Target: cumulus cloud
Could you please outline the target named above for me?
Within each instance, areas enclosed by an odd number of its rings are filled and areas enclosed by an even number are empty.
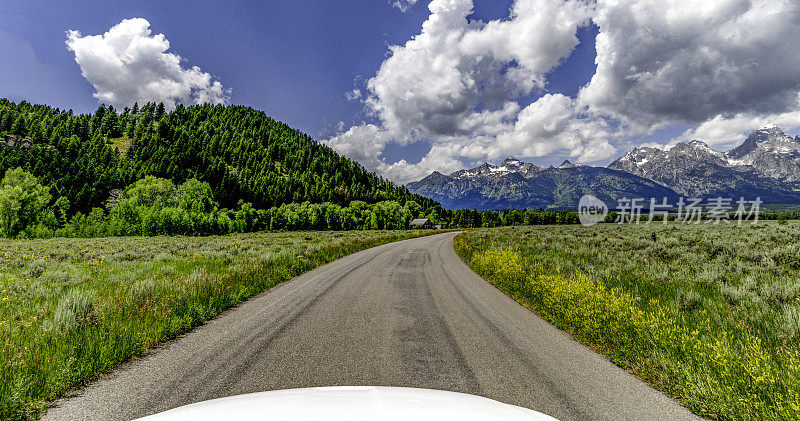
[[[617,150],[608,142],[612,135],[608,124],[602,117],[591,115],[577,105],[575,100],[560,94],[547,94],[520,112],[513,129],[500,135],[497,142],[501,155],[519,154],[523,156],[545,156],[558,152],[574,157],[580,162],[590,162],[609,157]]]
[[[547,73],[559,64],[578,45],[577,28],[589,21],[592,11],[588,2],[577,0],[515,0],[506,19],[484,22],[467,19],[473,9],[473,0],[434,0],[428,5],[431,13],[422,26],[421,32],[404,44],[390,47],[390,54],[367,84],[364,101],[369,112],[381,122],[377,125],[369,124],[354,127],[326,141],[334,149],[384,173],[395,181],[406,182],[439,164],[441,171],[458,168],[462,160],[492,159],[509,153],[520,154],[502,145],[521,146],[533,155],[545,150],[565,151],[571,156],[590,159],[598,157],[591,152],[606,153],[584,142],[597,142],[575,134],[586,120],[579,117],[571,100],[569,105],[571,113],[561,119],[572,120],[572,134],[556,134],[551,131],[530,129],[536,124],[517,120],[538,112],[529,111],[524,114],[520,99],[545,87]],[[433,143],[431,150],[419,164],[409,164],[403,161],[390,165],[378,158],[388,139],[403,145],[424,139]],[[548,96],[535,109],[540,111],[556,105]],[[532,147],[551,142],[557,143],[550,147]]]
[[[576,36],[577,27],[591,16],[588,8],[583,2],[556,0],[516,0],[507,20],[484,23],[466,20],[473,7],[473,0],[433,0],[429,6],[431,14],[423,24],[421,32],[402,46],[390,46],[390,57],[385,60],[376,74],[367,84],[370,96],[367,100],[368,107],[377,114],[389,130],[398,133],[419,129],[430,135],[468,134],[460,124],[480,107],[502,106],[506,101],[528,94],[536,87],[543,87],[545,73],[557,65],[578,43]]]
[[[452,144],[437,144],[432,147],[431,151],[417,164],[409,164],[404,159],[392,164],[381,163],[378,169],[390,179],[405,182],[415,181],[425,177],[435,171],[438,171],[446,174],[461,169],[464,165],[457,159],[453,157],[457,155],[458,145]]]
[[[653,133],[657,129],[677,125],[698,125],[663,147],[668,147],[680,140],[699,139],[717,147],[735,146],[750,131],[773,123],[787,129],[800,126],[800,30],[800,1],[788,0],[514,0],[507,18],[485,22],[470,20],[472,0],[434,0],[429,3],[430,14],[419,33],[404,44],[389,47],[389,56],[366,86],[362,98],[375,123],[354,127],[326,141],[335,149],[369,163],[370,167],[402,183],[435,168],[443,172],[461,163],[500,159],[507,154],[521,157],[566,156],[587,164],[614,156],[617,147],[630,146],[629,138]],[[597,26],[595,74],[574,98],[546,92],[548,76],[578,45],[577,29],[591,21]],[[420,164],[388,163],[379,156],[389,141],[403,145],[423,139],[434,146]]]
[[[164,102],[167,108],[173,108],[178,102],[191,104],[210,103],[214,104],[227,103],[229,94],[220,83],[196,66],[185,68],[181,65],[181,57],[168,51],[170,44],[163,34],[152,35],[149,22],[143,18],[125,19],[101,35],[82,35],[78,30],[67,31],[67,46],[74,54],[83,76],[93,85],[96,91],[94,95],[99,101],[120,108],[131,105],[135,102]]]
[[[328,144],[341,154],[357,161],[363,165],[369,170],[375,171],[379,169],[381,162],[378,157],[385,148],[387,144],[395,140],[389,132],[374,124],[364,124],[355,126],[327,141]]]
[[[597,70],[590,83],[580,93],[581,102],[597,110],[617,117],[629,124],[647,130],[677,122],[699,123],[720,115],[733,115],[741,113],[778,114],[797,109],[797,94],[800,89],[800,33],[796,29],[800,23],[800,3],[792,0],[599,0],[593,21],[600,27],[596,42]]]
[[[461,168],[462,163],[453,157],[458,155],[458,150],[447,150],[459,147],[456,143],[434,145],[431,150],[419,163],[411,164],[404,160],[389,164],[378,157],[388,144],[397,140],[390,132],[373,124],[362,124],[351,128],[328,141],[338,152],[361,163],[368,170],[378,172],[391,179],[402,182],[407,182],[420,179],[434,171],[451,172]]]
[[[722,149],[731,148],[737,146],[754,130],[771,126],[777,126],[789,131],[800,126],[800,112],[794,111],[780,114],[767,115],[740,114],[728,117],[720,115],[703,123],[696,127],[685,131],[682,135],[675,139],[673,143],[680,141],[687,141],[695,139],[701,140],[709,145]]]

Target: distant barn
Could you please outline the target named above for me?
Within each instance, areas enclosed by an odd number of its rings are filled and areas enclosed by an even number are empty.
[[[414,219],[410,224],[410,228],[415,229],[432,229],[433,225],[430,219],[424,218],[422,219]]]

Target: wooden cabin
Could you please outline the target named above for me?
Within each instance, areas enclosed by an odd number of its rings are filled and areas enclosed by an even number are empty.
[[[433,225],[431,220],[427,218],[422,218],[420,219],[414,219],[410,224],[410,228],[413,229],[432,229]]]

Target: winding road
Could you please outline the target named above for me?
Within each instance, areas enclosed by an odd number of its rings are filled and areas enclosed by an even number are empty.
[[[469,269],[457,256],[452,247],[453,232],[383,245],[342,258],[273,288],[174,341],[164,345],[52,405],[43,418],[47,420],[127,420],[210,399],[260,391],[319,386],[350,385],[400,386],[447,390],[474,394],[539,411],[563,420],[694,419],[693,415],[674,401],[619,368],[507,297]]]

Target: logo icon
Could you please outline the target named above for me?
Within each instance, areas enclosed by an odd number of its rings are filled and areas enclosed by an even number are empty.
[[[578,206],[579,219],[582,225],[587,226],[592,226],[604,220],[608,213],[608,208],[604,202],[597,198],[591,195],[585,195],[580,198]]]

